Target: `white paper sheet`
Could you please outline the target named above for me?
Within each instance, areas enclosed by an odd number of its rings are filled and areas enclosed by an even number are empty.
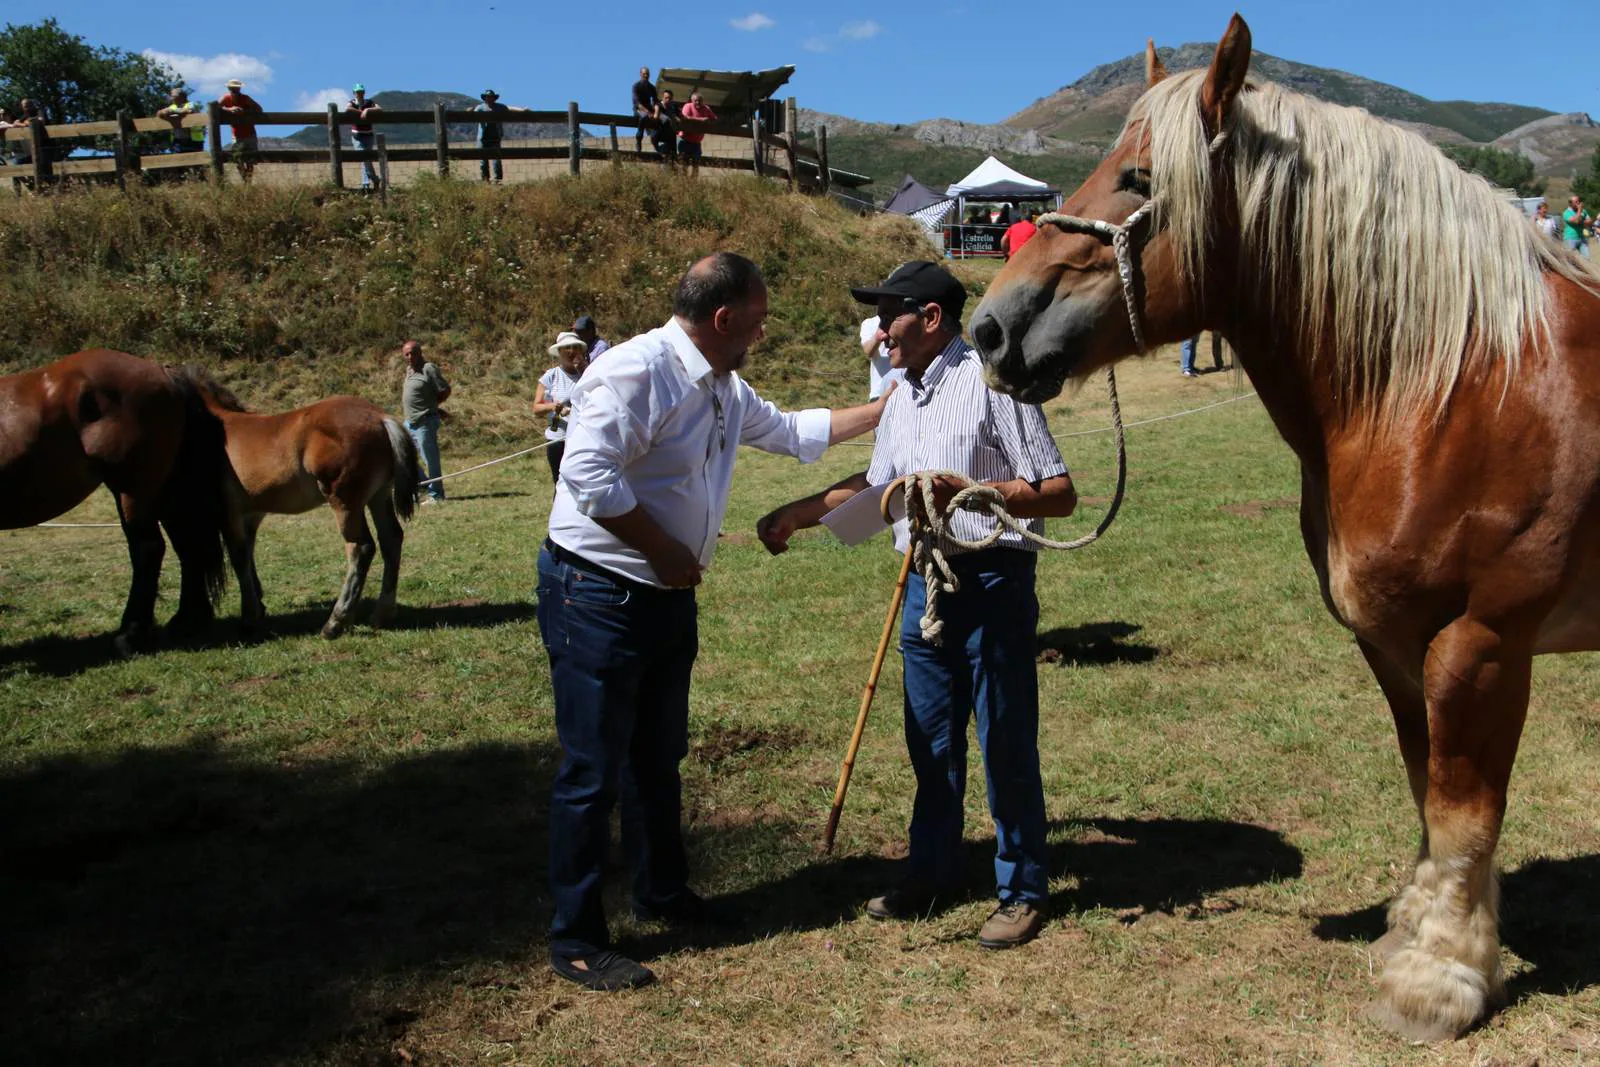
[[[821,521],[844,543],[853,546],[864,542],[889,526],[881,519],[880,500],[888,483],[868,487],[824,516]],[[891,501],[891,514],[897,519],[904,515],[904,497],[898,492]]]

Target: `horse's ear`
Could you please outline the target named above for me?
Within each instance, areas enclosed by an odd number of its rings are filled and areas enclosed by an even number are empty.
[[[1152,87],[1167,77],[1168,72],[1160,60],[1153,39],[1147,39],[1147,47],[1145,57],[1145,71],[1147,87]]]
[[[1243,87],[1248,70],[1251,53],[1251,36],[1248,26],[1236,12],[1218,45],[1211,65],[1203,83],[1200,100],[1201,110],[1210,130],[1214,134],[1220,130],[1235,99]]]

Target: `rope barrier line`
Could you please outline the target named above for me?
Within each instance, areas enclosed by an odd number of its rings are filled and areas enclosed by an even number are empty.
[[[46,522],[35,524],[34,528],[121,528],[121,523],[68,523]]]
[[[444,474],[432,479],[421,481],[417,485],[424,486],[435,483],[464,474],[479,470],[526,455],[548,449],[554,442],[547,440],[542,444],[518,451],[506,456],[495,459],[461,470]]]

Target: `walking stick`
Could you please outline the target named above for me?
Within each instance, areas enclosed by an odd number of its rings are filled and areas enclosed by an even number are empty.
[[[908,546],[894,591],[882,634],[861,701],[859,712],[844,760],[835,796],[825,831],[824,853],[832,853],[835,838],[856,756],[859,749],[881,669],[903,600],[912,560],[913,548]]]

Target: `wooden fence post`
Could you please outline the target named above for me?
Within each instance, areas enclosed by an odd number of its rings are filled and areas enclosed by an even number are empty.
[[[819,161],[819,168],[822,194],[826,196],[830,192],[831,180],[828,158],[827,135],[827,128],[825,124],[819,124],[817,128],[817,141]]]
[[[581,130],[578,122],[579,106],[577,102],[573,101],[568,106],[569,150],[569,172],[573,175],[580,174],[581,152]]]
[[[789,184],[791,189],[796,188],[799,181],[798,166],[798,156],[796,152],[797,124],[797,108],[796,99],[791,96],[784,100],[785,129],[784,134],[785,146],[788,160]]]
[[[119,110],[117,114],[118,132],[119,184],[125,188],[122,171],[130,171],[137,174],[142,173],[142,163],[135,140],[135,132],[132,119],[126,110]]]
[[[48,137],[45,132],[45,124],[42,118],[34,117],[29,122],[34,171],[35,192],[43,192],[44,186],[53,177],[53,162],[50,157]]]
[[[376,146],[379,159],[379,186],[380,202],[387,207],[387,191],[389,183],[389,165],[386,140],[386,133],[376,133]]]
[[[224,160],[222,144],[221,106],[213,100],[208,106],[208,139],[212,174],[215,181],[220,184],[224,179]]]
[[[611,157],[611,161],[614,167],[620,167],[621,163],[618,135],[618,128],[616,124],[611,124],[609,128]]]
[[[436,175],[442,179],[447,178],[449,174],[449,164],[448,129],[445,119],[445,104],[437,101],[434,106],[435,141],[436,151]]]
[[[327,107],[327,132],[329,149],[330,179],[335,187],[340,188],[344,187],[343,174],[342,146],[339,122],[340,108],[333,102],[328,102]]]

